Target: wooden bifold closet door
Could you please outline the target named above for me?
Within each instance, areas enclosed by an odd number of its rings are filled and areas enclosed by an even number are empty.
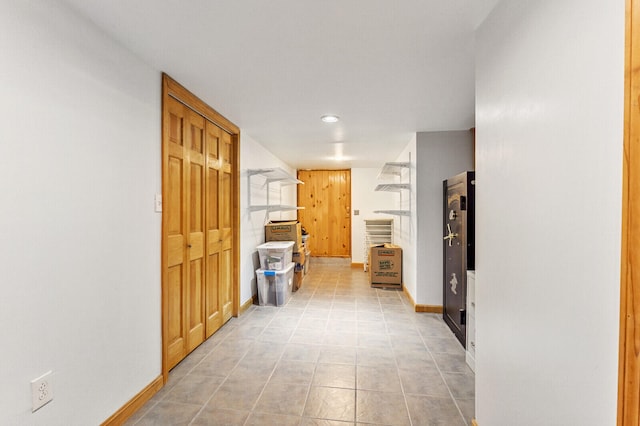
[[[163,111],[163,353],[163,370],[168,371],[217,330],[236,313],[234,309],[234,276],[233,253],[234,155],[232,135],[183,103],[170,96],[165,96]]]

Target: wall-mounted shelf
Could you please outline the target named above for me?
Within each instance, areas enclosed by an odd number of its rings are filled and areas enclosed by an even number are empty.
[[[403,169],[410,168],[410,162],[386,162],[378,175],[378,179],[382,179],[387,176],[394,177],[401,176]]]
[[[272,212],[298,210],[305,208],[301,207],[279,204],[275,205],[270,203],[270,184],[278,182],[280,185],[305,184],[281,168],[265,168],[263,169],[251,169],[247,170],[247,175],[249,179],[248,189],[249,205],[248,209],[250,212],[261,211]],[[252,205],[251,188],[251,178],[254,176],[262,176],[265,180],[262,187],[266,189],[266,204]]]
[[[280,168],[266,168],[264,169],[249,169],[247,172],[249,177],[256,175],[263,175],[266,179],[266,184],[273,182],[279,182],[284,185],[285,184],[305,184],[284,170]]]
[[[411,212],[408,210],[375,210],[374,213],[383,214],[387,214],[401,216],[410,216]]]
[[[376,186],[375,191],[381,191],[398,192],[404,189],[409,189],[411,188],[410,184],[406,183],[388,183],[386,184],[380,184]]]
[[[411,164],[410,162],[386,162],[378,175],[378,179],[389,177],[402,180],[403,170],[410,168]],[[404,190],[409,190],[409,200],[408,198],[409,208],[411,205],[411,182],[410,184],[411,174],[409,171],[409,182],[403,183],[404,182],[394,183],[383,183],[376,186],[375,191],[379,191],[396,192],[400,193]],[[410,210],[375,210],[374,213],[401,216],[410,216],[411,214]]]

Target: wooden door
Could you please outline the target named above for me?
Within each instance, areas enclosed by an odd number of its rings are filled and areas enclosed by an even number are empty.
[[[351,257],[351,189],[350,170],[300,170],[297,178],[306,184],[298,186],[298,205],[305,208],[298,211],[298,220],[310,235],[306,243],[313,256],[342,257]]]
[[[186,298],[187,302],[187,310],[188,336],[186,348],[186,353],[190,352],[204,341],[205,326],[203,306],[205,274],[204,238],[205,223],[204,204],[205,192],[205,119],[200,115],[184,107],[188,116],[187,127],[187,139],[186,149],[187,157],[185,164],[187,171],[187,227],[188,231],[187,246],[187,271],[188,285]]]
[[[220,221],[221,237],[220,241],[221,247],[220,278],[220,283],[219,287],[220,295],[220,307],[223,323],[230,319],[233,313],[233,280],[232,276],[233,266],[233,243],[232,232],[233,222],[232,218],[233,214],[232,196],[233,178],[233,160],[234,153],[231,135],[223,131],[220,146],[220,161],[221,166],[220,173],[220,200],[218,205]]]
[[[237,149],[239,129],[165,75],[163,81],[163,250],[162,256],[163,374],[166,383],[168,371],[239,311],[238,290],[238,243],[239,235],[238,198],[239,186]]]
[[[221,137],[223,130],[208,121],[206,127],[207,163],[207,189],[208,197],[206,210],[207,220],[207,269],[205,293],[206,337],[211,336],[223,323],[220,307],[220,293],[219,289],[221,272],[221,254],[222,242],[220,224],[219,199],[221,172],[220,174],[221,165],[219,161],[219,156]]]
[[[167,312],[166,316],[169,320],[165,330],[164,344],[166,353],[165,358],[170,369],[184,357],[187,337],[183,321],[186,316],[185,305],[187,298],[187,265],[185,261],[186,255],[186,222],[185,214],[187,205],[184,184],[186,180],[185,154],[186,124],[187,119],[183,105],[170,98],[164,108],[163,124],[164,128],[164,151],[163,160],[164,178],[163,227],[164,233],[163,237],[166,249],[164,255],[165,266],[163,268],[163,297]]]

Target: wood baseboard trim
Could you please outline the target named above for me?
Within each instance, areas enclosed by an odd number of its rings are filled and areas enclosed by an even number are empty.
[[[255,295],[240,306],[239,313],[239,315],[241,315],[245,313],[254,303],[257,299],[257,295]]]
[[[416,305],[415,301],[412,296],[407,290],[405,286],[402,287],[403,292],[409,300],[412,305],[414,308],[415,310]]]
[[[128,419],[159,391],[164,385],[163,376],[160,375],[124,405],[115,413],[101,424],[101,426],[118,426],[123,424]]]
[[[426,313],[443,313],[443,307],[439,305],[428,305],[416,304],[412,296],[406,289],[403,285],[403,291],[413,306],[415,312]]]
[[[351,263],[351,268],[357,268],[364,269],[364,263]]]
[[[416,312],[429,313],[435,313],[442,314],[443,312],[443,306],[437,305],[417,305],[415,306],[415,310]]]
[[[477,421],[474,419],[472,419],[471,424],[473,426],[479,426]]]

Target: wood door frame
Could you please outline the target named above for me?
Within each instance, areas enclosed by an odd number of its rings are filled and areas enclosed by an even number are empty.
[[[161,160],[164,164],[165,153],[164,149],[167,127],[164,122],[165,111],[168,99],[172,98],[187,106],[227,132],[231,134],[233,149],[231,161],[233,169],[232,174],[232,246],[232,269],[231,273],[232,279],[233,302],[232,315],[237,316],[239,312],[240,278],[239,253],[240,239],[240,129],[234,124],[216,111],[165,73],[162,73],[162,156]],[[169,321],[168,320],[168,296],[166,265],[167,242],[165,238],[165,221],[166,217],[163,212],[162,225],[161,283],[162,363],[162,376],[165,385],[169,376],[167,345]],[[168,198],[165,192],[168,186],[168,177],[163,164],[162,170],[162,190],[163,200]]]
[[[619,373],[618,388],[617,426],[638,425],[640,421],[640,283],[636,272],[640,270],[640,92],[640,55],[638,51],[640,44],[640,0],[626,0],[625,32],[624,129],[623,175],[621,259],[620,315]],[[634,269],[637,277],[634,282]]]

